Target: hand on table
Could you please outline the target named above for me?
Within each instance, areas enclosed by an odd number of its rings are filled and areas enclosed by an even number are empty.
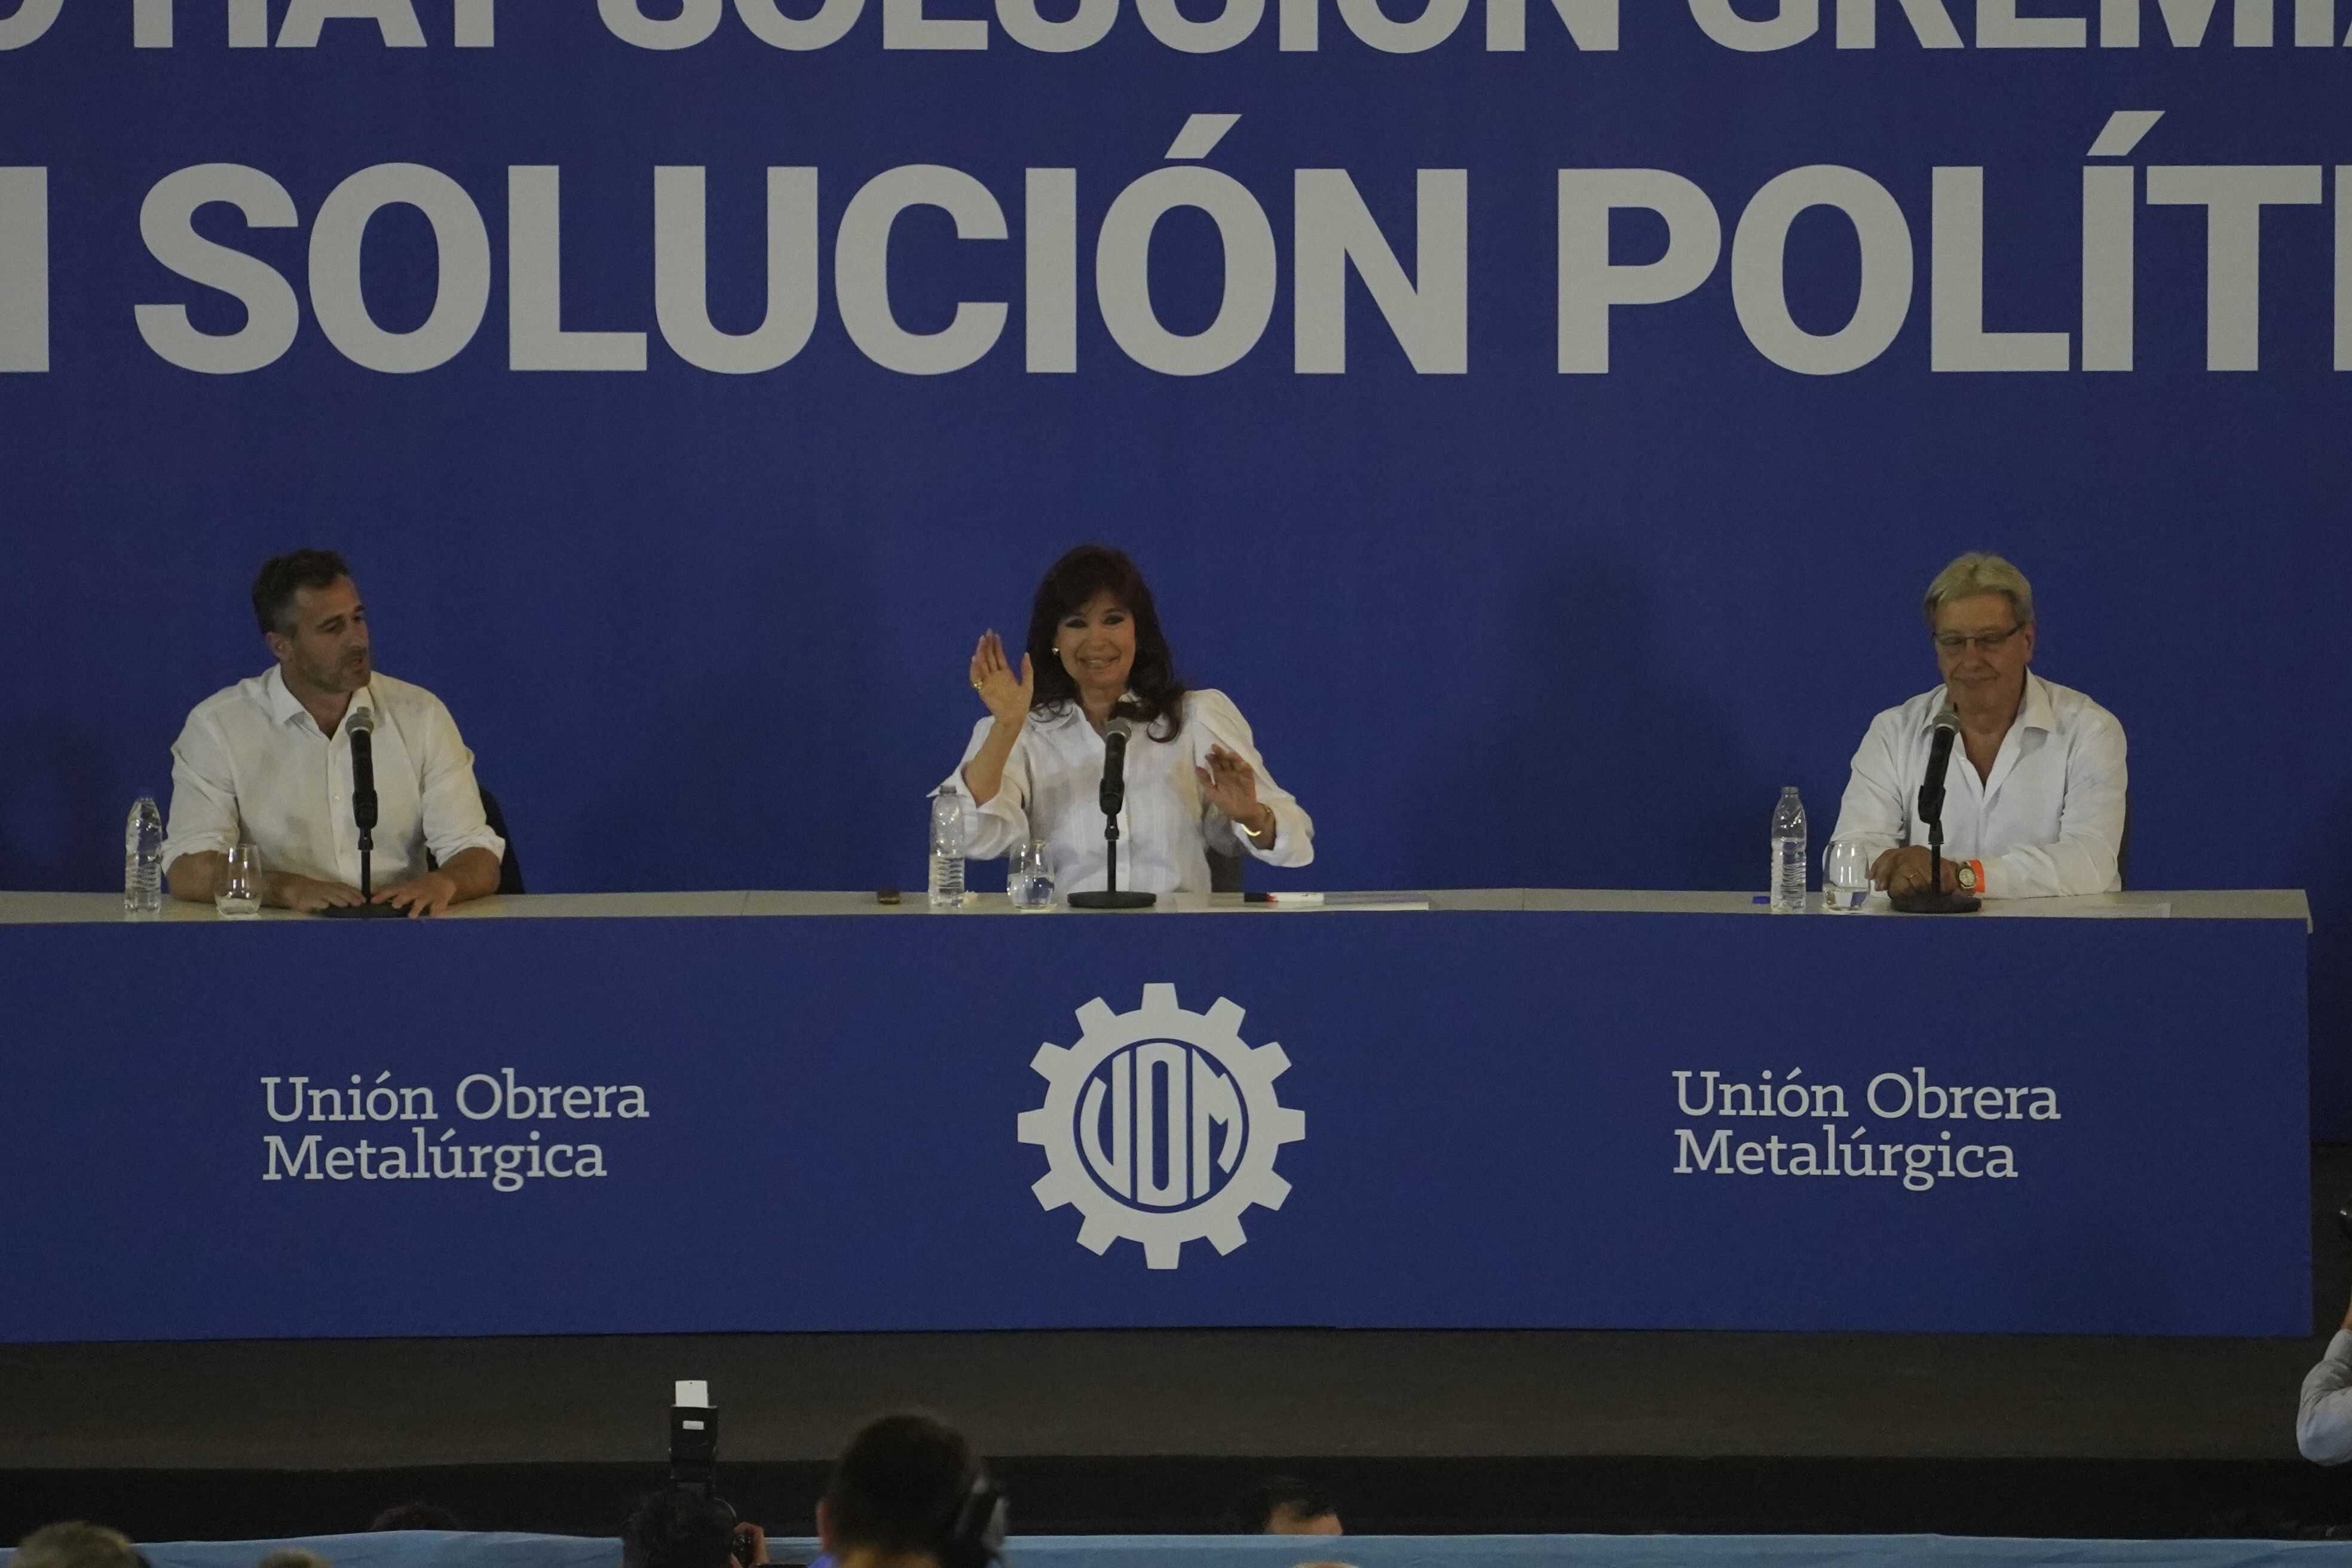
[[[1032,660],[1024,652],[1017,679],[1010,668],[1001,637],[992,629],[981,637],[970,665],[970,682],[997,723],[1016,727],[1025,720],[1034,698],[1034,672]]]
[[[442,914],[459,892],[456,880],[445,872],[431,871],[390,888],[377,890],[370,901],[405,910],[411,918]]]
[[[357,889],[340,883],[317,879],[282,872],[272,879],[269,902],[306,914],[331,907],[355,907],[366,901]]]
[[[1914,846],[1887,850],[1872,864],[1871,876],[1874,885],[1895,895],[1928,889],[1930,853],[1927,847]],[[1941,862],[1940,889],[1946,893],[1958,892],[1957,866],[1948,858]]]
[[[747,1521],[737,1524],[733,1532],[735,1547],[749,1545],[748,1555],[738,1549],[732,1553],[736,1561],[755,1568],[771,1563],[767,1539],[761,1527]]]

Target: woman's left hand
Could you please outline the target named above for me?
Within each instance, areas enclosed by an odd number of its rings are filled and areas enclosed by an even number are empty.
[[[1273,812],[1256,800],[1255,771],[1248,763],[1219,745],[1210,748],[1207,768],[1195,767],[1203,798],[1243,829],[1263,837],[1272,824]]]

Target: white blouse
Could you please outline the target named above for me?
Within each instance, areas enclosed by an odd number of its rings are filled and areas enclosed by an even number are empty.
[[[1242,850],[1272,866],[1302,867],[1313,859],[1313,819],[1272,778],[1254,744],[1251,728],[1230,700],[1217,690],[1195,690],[1184,697],[1185,722],[1172,743],[1151,734],[1160,725],[1137,724],[1126,752],[1124,808],[1118,816],[1118,888],[1150,892],[1207,892],[1211,887],[1206,851],[1231,855]],[[1031,712],[1006,763],[1001,789],[985,805],[973,805],[960,765],[940,786],[964,797],[967,857],[993,859],[1032,837],[1047,841],[1057,889],[1063,893],[1105,887],[1105,819],[1097,805],[1106,746],[1074,701],[1053,714]],[[1276,826],[1273,846],[1261,850],[1220,811],[1205,803],[1196,773],[1216,744],[1244,760],[1255,772],[1257,799],[1274,811]],[[993,721],[984,716],[976,723],[962,761],[968,763],[983,745]]]

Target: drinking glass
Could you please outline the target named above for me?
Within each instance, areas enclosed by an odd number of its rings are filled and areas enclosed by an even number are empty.
[[[225,868],[216,888],[215,900],[216,914],[223,918],[238,919],[257,916],[261,904],[260,869],[257,847],[249,842],[240,842],[225,852]]]
[[[1013,908],[1022,910],[1043,910],[1055,907],[1055,887],[1045,841],[1032,840],[1014,847],[1008,856],[1008,893]]]
[[[1829,912],[1852,912],[1861,909],[1872,889],[1870,868],[1874,858],[1867,844],[1843,839],[1832,842],[1825,855],[1823,868],[1823,907]]]

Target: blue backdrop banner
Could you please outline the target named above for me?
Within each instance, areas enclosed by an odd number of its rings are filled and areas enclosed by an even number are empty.
[[[1322,829],[1315,886],[1757,887],[1777,788],[1801,784],[1821,840],[1867,720],[1937,679],[1915,605],[1932,572],[1965,547],[2011,553],[2040,589],[2039,668],[2119,714],[2132,740],[2134,875],[2145,887],[2310,887],[2320,914],[2320,1130],[2350,1131],[2352,735],[2344,731],[2352,277],[2347,27],[2340,0],[14,0],[0,21],[0,886],[103,889],[130,798],[165,787],[170,740],[196,700],[267,664],[243,596],[265,554],[320,543],[352,555],[386,668],[446,698],[545,889],[910,885],[921,850],[921,803],[977,717],[964,661],[983,628],[1017,629],[1043,565],[1088,536],[1129,547],[1156,584],[1182,670],[1233,695]]]
[[[0,927],[17,1046],[0,1055],[0,1189],[13,1193],[0,1340],[1149,1326],[1560,1327],[2302,1335],[2309,1315],[2300,921],[1776,919],[1760,915],[1234,913],[1231,915],[465,921],[360,929],[311,921]],[[1953,1004],[1952,973],[2002,975],[2020,1001]]]

